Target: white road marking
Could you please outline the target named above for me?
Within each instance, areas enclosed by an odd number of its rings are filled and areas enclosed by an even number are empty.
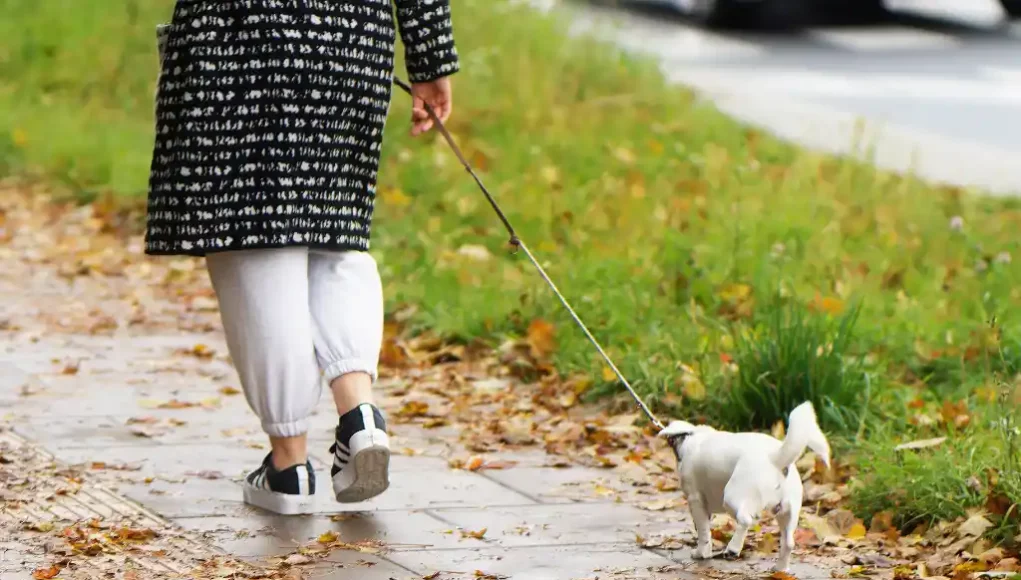
[[[896,26],[894,27],[822,29],[807,30],[805,34],[820,41],[857,52],[879,52],[895,50],[937,49],[956,48],[962,42],[952,35],[920,30],[907,27]]]
[[[1021,104],[1021,76],[1010,78],[1004,76],[990,79],[969,79],[919,74],[871,74],[865,83],[860,76],[813,71],[795,68],[780,68],[764,67],[721,70],[717,67],[703,66],[678,70],[670,76],[682,82],[729,94],[748,92],[748,87],[754,87],[755,94],[794,98],[871,98],[880,99],[894,97],[901,100],[928,101],[959,101],[974,104]]]
[[[601,39],[615,43],[623,48],[667,61],[681,61],[690,60],[707,61],[719,59],[758,57],[767,54],[768,47],[760,43],[742,40],[684,24],[681,20],[669,19],[661,21],[601,7],[589,7],[577,14],[572,23],[571,32],[577,34],[590,33]]]
[[[988,66],[979,66],[979,71],[986,77],[993,79],[999,83],[1013,85],[1021,85],[1021,67],[1012,68]]]
[[[887,8],[894,11],[904,11],[921,14],[937,18],[944,18],[955,21],[964,21],[977,26],[994,26],[1003,19],[1004,13],[1000,4],[997,0],[886,0]]]

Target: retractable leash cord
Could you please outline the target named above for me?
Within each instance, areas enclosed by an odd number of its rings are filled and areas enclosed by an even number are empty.
[[[514,254],[518,248],[522,250],[562,304],[627,390],[640,409],[658,429],[662,430],[664,426],[645,404],[582,321],[524,243],[518,236],[506,216],[460,150],[447,130],[430,105],[425,103],[425,110],[460,162],[475,181],[504,226],[510,237],[509,242]],[[393,80],[396,85],[409,95],[413,95],[410,85],[395,76]]]

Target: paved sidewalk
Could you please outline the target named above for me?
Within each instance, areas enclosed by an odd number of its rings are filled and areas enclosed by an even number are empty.
[[[750,539],[747,560],[696,567],[690,560],[691,530],[667,448],[633,424],[634,417],[601,413],[578,404],[571,378],[524,385],[512,377],[514,369],[537,371],[542,362],[527,356],[528,345],[513,345],[498,356],[427,339],[387,344],[383,354],[388,367],[380,387],[381,406],[390,415],[394,450],[393,485],[387,493],[366,504],[344,506],[331,501],[327,463],[336,417],[327,393],[312,422],[310,451],[322,482],[317,516],[278,518],[241,504],[240,480],[267,454],[266,442],[240,391],[227,355],[208,281],[198,260],[149,260],[142,256],[140,238],[124,239],[107,231],[111,216],[98,219],[89,208],[58,210],[40,193],[0,187],[0,415],[0,580],[31,577],[148,579],[176,577],[409,579],[508,578],[525,580],[737,578],[766,571],[775,556],[775,532],[770,521]],[[830,577],[828,572],[805,564],[834,552],[807,546],[797,552],[800,579]]]
[[[335,550],[311,572],[312,577],[375,579],[406,578],[508,577],[532,580],[582,578],[694,578],[741,573],[761,574],[770,562],[753,560],[714,568],[694,568],[680,542],[692,536],[683,506],[655,511],[639,507],[649,497],[627,496],[628,483],[615,471],[582,467],[557,468],[543,452],[519,453],[494,459],[511,459],[517,463],[504,469],[464,470],[449,467],[449,457],[464,456],[445,431],[394,424],[393,488],[372,502],[345,507],[330,500],[327,458],[336,416],[326,395],[312,423],[311,451],[320,479],[320,514],[310,517],[279,518],[241,504],[240,478],[266,454],[265,443],[242,396],[229,387],[238,383],[228,363],[212,353],[225,352],[221,339],[211,334],[122,339],[88,336],[41,338],[8,337],[0,361],[0,416],[18,434],[53,452],[61,462],[82,464],[106,478],[112,490],[188,530],[196,530],[228,554],[254,559],[287,555],[332,531],[345,543],[381,541],[378,553],[367,543],[362,550]],[[642,549],[637,538],[662,538],[678,550]],[[827,572],[802,566],[799,578],[829,577]],[[400,408],[401,396],[389,396],[386,406],[391,413]],[[383,391],[399,389],[400,381],[390,381]]]

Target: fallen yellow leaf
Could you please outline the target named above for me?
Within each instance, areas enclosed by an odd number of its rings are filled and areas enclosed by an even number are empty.
[[[855,523],[846,534],[846,537],[850,539],[861,539],[865,537],[867,533],[867,529],[865,527],[862,523]]]
[[[322,534],[317,538],[317,542],[321,544],[331,544],[339,540],[339,535],[334,531],[329,531]]]
[[[24,129],[20,128],[16,128],[12,131],[11,138],[13,143],[16,147],[21,148],[28,144],[28,137],[27,133]]]
[[[411,198],[398,188],[389,187],[383,189],[380,194],[383,201],[386,205],[397,207],[407,207],[411,202]]]

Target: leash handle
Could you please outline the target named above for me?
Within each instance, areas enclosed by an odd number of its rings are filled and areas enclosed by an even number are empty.
[[[425,110],[460,162],[476,183],[503,224],[510,237],[510,244],[514,250],[521,249],[562,304],[628,392],[643,414],[661,431],[665,427],[646,405],[583,322],[525,244],[518,236],[506,216],[465,157],[442,122],[428,103],[423,103]],[[395,84],[410,96],[413,96],[411,86],[394,75],[393,80]]]

